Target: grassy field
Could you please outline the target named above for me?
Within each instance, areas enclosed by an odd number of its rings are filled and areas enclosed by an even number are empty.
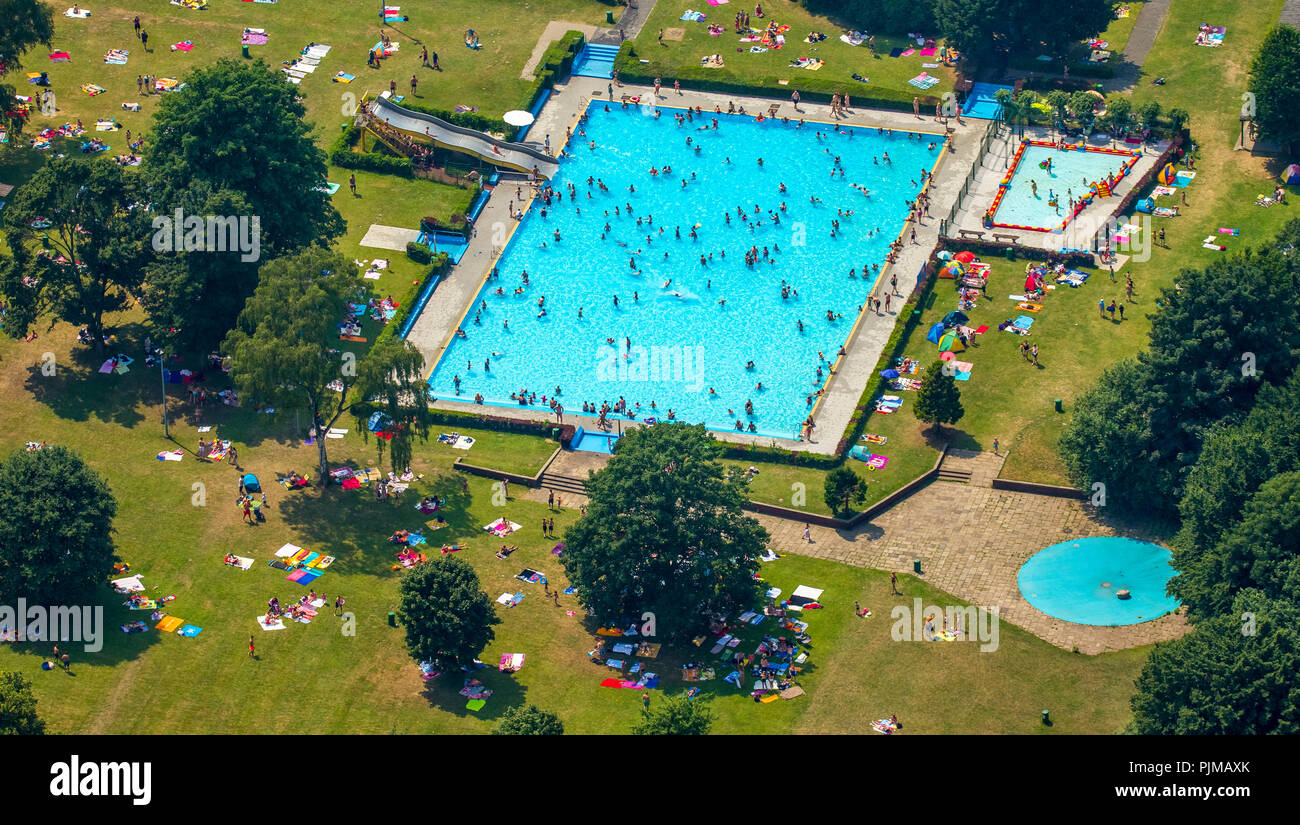
[[[609,671],[587,662],[592,636],[570,596],[555,607],[536,586],[511,578],[525,565],[541,571],[562,588],[564,574],[537,524],[550,514],[561,533],[578,515],[518,499],[495,507],[488,480],[469,477],[467,493],[449,464],[459,455],[486,465],[540,454],[536,438],[483,432],[467,454],[436,444],[418,447],[415,469],[423,475],[402,504],[378,503],[366,492],[330,487],[289,493],[271,482],[277,473],[311,467],[316,451],[297,441],[292,414],[278,420],[233,407],[208,410],[202,419],[239,445],[242,465],[267,483],[271,511],[266,525],[243,525],[233,503],[238,472],[229,465],[155,461],[158,450],[193,446],[198,434],[183,403],[168,442],[162,436],[155,375],[142,369],[114,378],[93,372],[93,359],[69,351],[73,330],[64,325],[33,343],[0,341],[0,447],[7,451],[29,439],[70,446],[106,477],[121,507],[115,525],[120,552],[155,595],[177,595],[167,611],[205,629],[196,639],[161,633],[121,634],[116,625],[138,618],[105,591],[108,640],[98,655],[73,650],[73,676],[39,670],[49,649],[0,645],[0,670],[18,670],[33,679],[42,713],[55,733],[487,732],[506,708],[525,701],[558,711],[571,733],[625,731],[637,717],[640,693],[599,688]],[[891,641],[889,607],[918,597],[942,607],[953,599],[905,576],[902,597],[889,596],[887,575],[790,555],[763,568],[765,578],[788,593],[800,583],[825,588],[825,610],[807,614],[813,637],[812,656],[802,678],[808,698],[762,706],[720,680],[702,684],[718,714],[717,732],[861,732],[869,720],[896,712],[910,732],[1039,733],[1038,709],[1052,707],[1056,733],[1111,733],[1128,718],[1127,698],[1146,651],[1134,650],[1092,658],[1073,656],[1004,623],[997,652],[983,653],[973,644],[912,644]],[[504,653],[524,652],[528,662],[516,676],[486,668],[477,675],[496,693],[481,713],[467,712],[457,676],[423,683],[406,653],[401,630],[386,626],[386,614],[397,606],[391,530],[421,528],[425,518],[410,508],[416,494],[446,495],[448,527],[428,534],[434,553],[442,543],[463,543],[489,594],[524,591],[528,597],[515,609],[498,608],[503,620],[482,659],[492,664]],[[313,586],[330,598],[343,593],[356,619],[355,635],[346,635],[328,608],[313,623],[267,633],[253,622],[273,594],[288,602],[306,591],[265,564],[285,541],[333,555],[338,559]],[[689,646],[665,651],[646,667],[664,675],[663,692],[680,692],[680,664],[708,653]],[[494,557],[500,540],[488,540],[479,528],[502,515],[524,525],[510,540],[520,548],[506,561]],[[375,450],[353,433],[330,445],[332,463],[375,464]],[[31,366],[48,350],[58,357],[59,375],[47,378]],[[228,551],[257,561],[247,573],[221,565]],[[850,609],[856,599],[876,613],[871,619],[856,619]],[[246,655],[248,634],[255,636],[257,659]],[[123,339],[141,330],[118,323]],[[204,506],[195,506],[196,488],[207,494]],[[746,630],[748,646],[764,629]]]
[[[954,71],[946,67],[923,69],[922,62],[939,63],[939,58],[914,54],[908,57],[889,58],[890,49],[915,47],[915,43],[900,37],[877,35],[875,57],[865,43],[857,48],[838,39],[851,28],[848,24],[810,13],[797,3],[781,3],[779,8],[769,7],[763,20],[752,16],[752,8],[735,4],[705,8],[705,22],[680,21],[684,9],[679,4],[659,3],[633,45],[639,58],[651,61],[643,70],[668,77],[680,76],[683,70],[705,71],[704,77],[762,87],[783,97],[796,90],[846,93],[853,99],[879,95],[881,90],[891,90],[894,96],[909,100],[912,94],[937,97],[953,89]],[[757,54],[750,52],[751,43],[741,44],[731,22],[737,11],[751,11],[750,27],[760,29],[772,22],[790,26],[784,47]],[[906,81],[925,70],[942,81],[924,93],[912,87]],[[799,57],[821,59],[826,63],[816,71],[788,66]],[[699,70],[701,57],[717,53],[726,61],[722,68]],[[667,36],[659,43],[658,34],[660,28],[685,30],[680,41]],[[811,45],[805,41],[811,31],[826,34],[826,39]],[[708,33],[709,24],[721,25],[725,32],[715,37]],[[858,82],[851,76],[855,73],[870,79],[868,83]]]
[[[1122,6],[1129,6],[1130,12],[1127,17],[1114,19],[1106,30],[1098,38],[1109,43],[1108,49],[1116,55],[1123,54],[1133,29],[1146,4],[1144,0],[1127,0],[1127,2],[1118,2],[1114,4],[1117,10]]]

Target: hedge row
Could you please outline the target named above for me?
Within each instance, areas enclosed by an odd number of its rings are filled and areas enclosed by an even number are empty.
[[[447,253],[439,253],[431,258],[431,266],[424,276],[411,286],[399,300],[398,308],[394,316],[376,338],[376,342],[395,335],[405,323],[424,289],[428,283],[430,278],[443,276],[450,265]]]
[[[511,418],[449,410],[433,409],[432,414],[434,423],[452,426],[462,426],[504,432],[520,433],[550,438],[554,429],[560,429],[559,442],[561,446],[568,447],[576,433],[576,427],[571,424],[556,424],[544,421]]]
[[[654,64],[641,64],[631,41],[625,41],[615,61],[615,68],[621,81],[641,85],[652,85],[657,76],[667,86],[675,80],[695,91],[708,91],[749,96],[761,95],[765,91],[772,92],[782,97],[789,97],[785,87],[764,85],[761,81],[743,82],[718,78],[711,70],[696,66],[687,66],[674,72],[665,67],[657,69],[646,68]],[[853,90],[852,99],[856,107],[911,111],[916,90],[890,89],[872,86]],[[827,79],[820,84],[828,88],[824,91],[815,86],[799,89],[802,102],[829,103],[835,93],[843,91],[843,84]],[[925,107],[935,106],[938,97],[921,94],[921,104]],[[819,79],[810,78],[811,83]]]
[[[361,136],[361,127],[354,123],[344,130],[328,152],[328,160],[330,164],[343,168],[379,172],[408,177],[413,176],[413,165],[409,158],[395,156],[374,151],[366,152],[355,152],[355,147]]]

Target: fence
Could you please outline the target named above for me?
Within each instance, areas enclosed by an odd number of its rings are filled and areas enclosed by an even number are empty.
[[[981,138],[980,145],[976,158],[962,185],[959,190],[956,200],[944,224],[945,229],[944,236],[953,226],[957,215],[962,209],[970,189],[983,165],[984,159],[990,146],[997,135],[1000,128],[1000,121],[994,120],[990,122]]]

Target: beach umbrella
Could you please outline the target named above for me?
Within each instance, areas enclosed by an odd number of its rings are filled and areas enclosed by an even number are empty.
[[[947,350],[940,353],[939,357],[941,361],[946,361],[955,359],[955,354],[952,352]]]
[[[534,121],[534,116],[529,112],[522,110],[514,110],[506,112],[503,116],[503,120],[509,125],[521,127],[531,125]]]
[[[940,260],[946,261],[952,258],[952,253],[946,250],[942,250],[936,253],[936,257]]]
[[[1283,172],[1280,179],[1284,183],[1290,185],[1300,185],[1300,164],[1290,164]]]
[[[974,260],[975,256],[971,251],[960,251],[954,257],[955,260],[961,263],[969,263]]]

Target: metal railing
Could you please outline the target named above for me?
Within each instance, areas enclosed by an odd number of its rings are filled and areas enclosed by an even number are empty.
[[[991,120],[988,124],[981,138],[977,155],[967,175],[960,188],[956,199],[945,221],[945,237],[951,231],[957,215],[963,209],[966,199],[977,176],[984,164],[985,158],[991,145],[998,135],[1001,127],[999,120]]]

